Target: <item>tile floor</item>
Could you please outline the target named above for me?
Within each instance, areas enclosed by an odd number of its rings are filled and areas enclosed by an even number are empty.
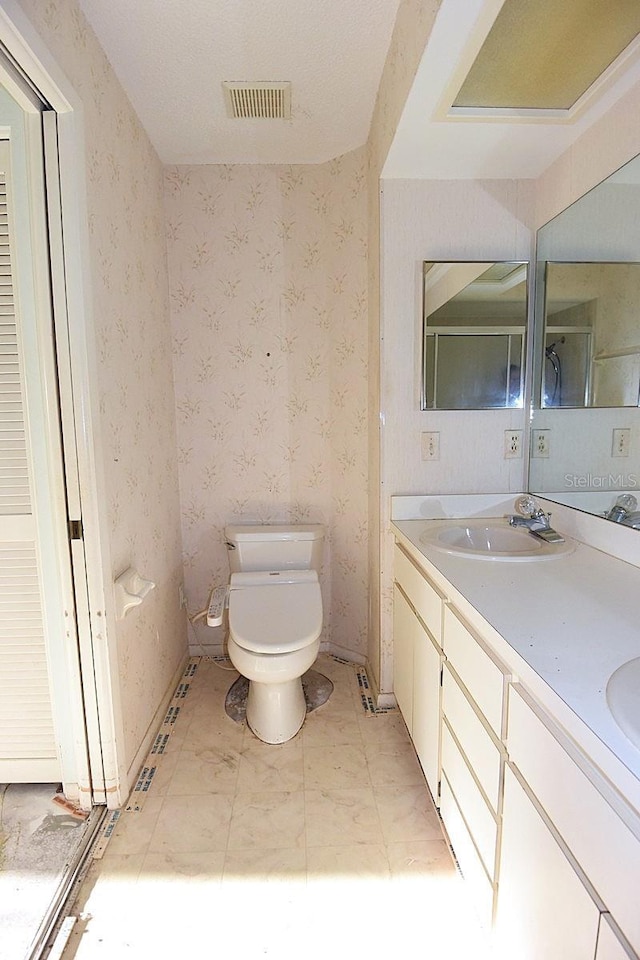
[[[224,714],[224,697],[236,675],[207,660],[201,660],[142,809],[123,812],[100,860],[94,860],[72,913],[79,917],[64,953],[64,960],[133,957],[233,957],[239,960],[345,957],[389,951],[448,960],[480,956],[478,931],[403,723],[398,713],[371,715],[363,711],[354,667],[322,655],[315,667],[334,681],[335,689],[328,703],[309,715],[300,734],[286,745],[266,745]]]

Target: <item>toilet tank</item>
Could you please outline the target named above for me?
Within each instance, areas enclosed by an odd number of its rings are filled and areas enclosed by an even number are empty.
[[[279,524],[257,525],[232,524],[224,527],[231,573],[246,571],[267,571],[312,569],[319,571],[321,563],[324,528],[322,524],[288,525]]]

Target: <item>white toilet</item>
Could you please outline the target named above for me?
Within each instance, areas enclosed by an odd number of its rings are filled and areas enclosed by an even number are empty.
[[[247,723],[256,736],[267,743],[282,743],[294,737],[305,721],[306,707],[301,678],[315,661],[319,651],[322,622],[322,601],[318,576],[322,555],[324,526],[316,524],[303,525],[230,525],[225,528],[231,574],[229,596],[229,629],[228,654],[236,669],[250,681],[246,713]]]

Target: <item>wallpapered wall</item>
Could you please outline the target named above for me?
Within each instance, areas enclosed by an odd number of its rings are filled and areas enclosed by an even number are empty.
[[[185,625],[177,594],[182,579],[174,405],[164,231],[163,169],[141,125],[75,0],[21,0],[22,8],[82,100],[85,136],[89,240],[93,317],[87,321],[95,329],[99,399],[98,424],[105,475],[111,570],[105,574],[116,576],[131,563],[158,586],[146,602],[117,625],[117,636],[109,639],[117,649],[118,683],[124,729],[126,767],[130,767],[185,651]]]
[[[322,575],[325,643],[360,660],[367,652],[367,209],[365,151],[360,150],[318,166],[179,166],[166,170],[167,231],[178,429],[178,445],[186,592],[191,613],[205,606],[211,585],[226,582],[229,573],[223,531],[228,522],[320,521],[328,527]],[[200,644],[222,643],[221,631],[201,626],[197,634]]]

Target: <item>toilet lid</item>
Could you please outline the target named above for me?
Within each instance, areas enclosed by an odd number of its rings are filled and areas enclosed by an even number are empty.
[[[282,578],[273,574],[245,575],[241,573],[232,575],[229,596],[229,625],[231,634],[238,645],[249,651],[257,653],[285,653],[304,648],[318,639],[322,626],[322,604],[320,586],[315,573],[304,571],[301,579],[291,575],[296,572],[288,571],[282,574]]]

